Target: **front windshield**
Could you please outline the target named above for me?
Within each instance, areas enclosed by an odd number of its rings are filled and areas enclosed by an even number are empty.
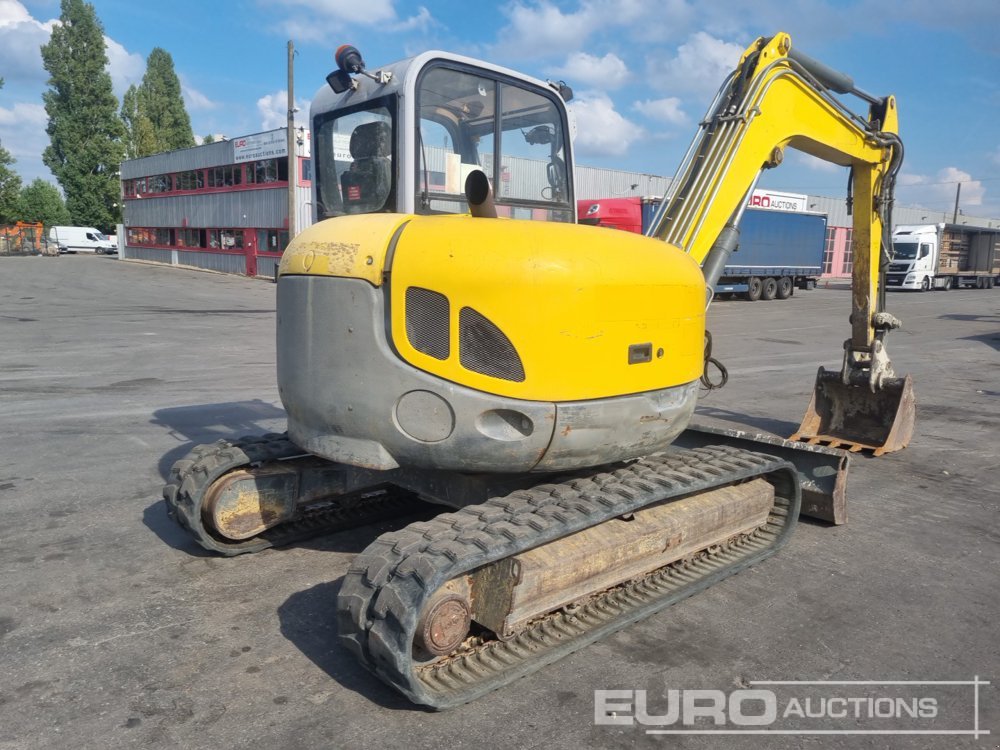
[[[917,255],[918,244],[911,242],[893,242],[893,260],[912,260],[916,259]]]
[[[364,109],[336,111],[317,121],[314,147],[316,154],[317,212],[319,220],[339,215],[391,211],[395,209],[394,193],[395,179],[393,164],[394,141],[393,114],[387,101],[379,100],[365,104]]]

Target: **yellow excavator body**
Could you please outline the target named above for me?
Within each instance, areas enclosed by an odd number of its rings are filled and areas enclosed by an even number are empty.
[[[738,242],[739,220],[761,170],[779,165],[788,146],[851,169],[855,227],[851,330],[840,373],[822,373],[800,437],[815,443],[829,436],[877,452],[903,447],[913,429],[912,387],[893,373],[883,339],[899,322],[885,311],[880,278],[894,182],[903,157],[894,98],[864,94],[850,79],[793,50],[787,33],[752,44],[720,90],[645,237],[575,224],[569,87],[459,56],[432,51],[369,73],[358,50],[346,44],[312,107],[315,224],[292,240],[280,263],[277,296],[277,385],[288,416],[288,433],[201,446],[175,465],[164,491],[170,513],[205,548],[228,556],[245,553],[407,512],[418,497],[453,510],[380,536],[354,559],[339,588],[336,610],[340,642],[370,670],[417,703],[443,708],[468,702],[768,557],[788,541],[806,493],[833,474],[842,495],[846,453],[738,435],[681,451],[671,444],[686,436],[708,357],[705,322],[715,283]],[[856,94],[870,103],[867,118],[850,113],[832,92]]]
[[[304,231],[287,250],[280,266],[280,274],[364,279],[388,297],[390,341],[401,359],[426,373],[463,386],[507,398],[555,402],[590,400],[658,390],[696,381],[702,374],[706,303],[703,273],[691,256],[659,241],[641,236],[571,224],[499,219],[486,220],[463,216],[419,216],[391,214],[366,214],[320,223]],[[522,363],[523,377],[516,380],[496,377],[463,365],[462,319],[471,309],[489,321],[507,338]],[[415,289],[441,298],[443,320],[423,321],[414,311]],[[434,326],[447,338],[437,346],[426,346],[419,327]]]

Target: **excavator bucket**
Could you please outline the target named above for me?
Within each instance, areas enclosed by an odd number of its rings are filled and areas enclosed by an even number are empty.
[[[915,419],[915,401],[911,376],[884,379],[880,388],[873,392],[867,385],[844,385],[838,371],[828,371],[820,366],[811,402],[798,430],[790,439],[816,444],[823,444],[856,452],[869,449],[877,456],[905,448],[912,436]]]

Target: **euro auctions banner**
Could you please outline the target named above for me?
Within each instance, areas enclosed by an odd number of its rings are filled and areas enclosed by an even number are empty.
[[[285,129],[281,129],[259,134],[239,137],[232,140],[234,152],[234,162],[239,163],[283,156],[287,156],[287,145]]]
[[[755,189],[748,203],[748,207],[774,210],[803,212],[807,210],[808,204],[808,195],[796,194],[767,190]]]

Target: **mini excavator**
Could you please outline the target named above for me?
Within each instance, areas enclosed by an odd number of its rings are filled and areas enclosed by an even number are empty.
[[[884,339],[900,322],[884,310],[884,274],[895,179],[903,156],[894,97],[872,97],[844,75],[793,49],[787,33],[754,41],[716,95],[646,236],[575,224],[570,87],[462,56],[432,51],[369,72],[358,49],[344,45],[335,54],[337,66],[311,104],[316,223],[294,238],[282,257],[277,285],[277,379],[289,432],[199,446],[174,466],[164,492],[170,514],[207,550],[233,556],[409,512],[419,500],[446,506],[447,512],[381,535],[353,560],[337,597],[339,639],[369,670],[417,703],[440,708],[465,703],[760,561],[785,544],[801,509],[804,483],[794,449],[777,456],[768,441],[735,443],[722,434],[682,450],[706,365],[706,312],[715,282],[739,241],[739,219],[761,171],[779,165],[788,146],[849,169],[854,230],[850,331],[839,372],[821,369],[797,440],[879,453],[903,448],[913,432],[914,402],[911,379],[894,375]],[[852,113],[835,94],[853,94],[868,103],[867,117]]]

